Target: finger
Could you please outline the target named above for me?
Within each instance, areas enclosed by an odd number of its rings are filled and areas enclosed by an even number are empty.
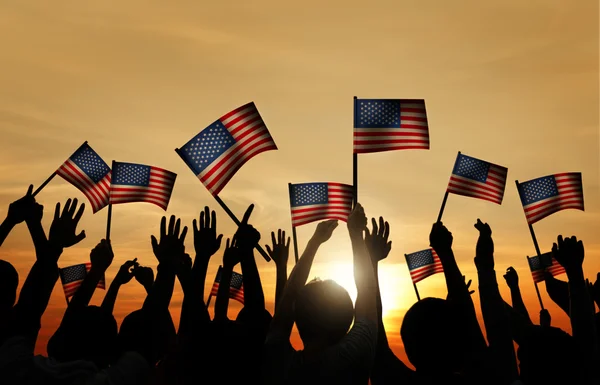
[[[275,233],[273,232],[271,232],[271,236],[272,244],[274,245],[278,244],[276,242],[275,236]]]
[[[193,228],[194,234],[198,233],[199,232],[197,224],[197,220],[195,218],[193,221]]]
[[[216,246],[217,244],[216,248],[219,249],[221,245],[223,234],[219,234],[219,235],[216,240]]]
[[[168,229],[166,234],[170,236],[171,234],[172,236],[174,231],[175,225],[175,216],[173,215],[171,215],[169,219]]]
[[[266,248],[266,250],[269,256],[272,256],[273,253],[269,245],[267,243]]]
[[[384,240],[387,240],[389,237],[390,229],[389,224],[387,221],[384,223],[384,227],[383,236]]]
[[[290,242],[290,237],[287,238],[286,248],[288,248],[289,250]]]
[[[379,219],[379,224],[378,235],[382,236],[384,231],[385,231],[385,226],[384,222],[383,217],[380,216]]]
[[[204,211],[201,211],[200,214],[200,230],[203,230],[205,227],[205,215]]]
[[[75,211],[77,208],[78,203],[78,199],[77,198],[73,199],[73,200],[68,212],[69,218],[73,218]]]
[[[179,236],[181,225],[181,221],[178,217],[175,222],[175,227],[174,225],[173,233],[172,233],[175,237],[179,238]]]
[[[186,226],[185,225],[181,232],[179,239],[182,243],[184,242],[188,231],[188,227]]]
[[[251,214],[254,208],[254,204],[251,204],[248,208],[244,214],[241,224],[247,224]]]
[[[211,213],[211,227],[216,231],[217,222],[216,219],[216,212],[213,210]]]
[[[63,210],[61,216],[62,217],[66,215],[70,209],[71,201],[73,201],[69,198],[65,204],[65,207],[64,205]]]
[[[34,185],[30,184],[27,191],[26,195],[27,197],[31,197],[33,192],[33,186]]]
[[[237,245],[237,234],[234,234],[233,238],[232,236],[231,247],[236,247]]]
[[[278,234],[277,241],[278,239],[278,244],[282,244],[283,242],[282,236],[282,232],[281,229],[278,229]]]
[[[376,221],[375,218],[373,218],[371,219],[372,225],[372,232],[373,234],[377,234],[378,230],[378,226]]]
[[[86,238],[86,234],[84,230],[77,235],[76,235],[74,243],[75,244],[79,243],[81,241]]]
[[[562,235],[559,235],[557,238],[558,245],[561,246],[562,246],[562,245],[564,242]]]
[[[74,220],[75,224],[77,224],[81,218],[84,212],[85,208],[85,204],[83,202],[79,208],[79,209],[75,215]]]
[[[154,252],[156,250],[158,246],[158,242],[155,236],[153,235],[151,235],[151,244]]]
[[[230,247],[230,240],[231,239],[227,238],[226,243],[226,249],[229,249]]]
[[[55,208],[54,221],[56,221],[60,219],[60,202],[57,202]]]
[[[205,224],[204,223],[205,228],[211,228],[210,213],[208,206],[205,206],[204,210],[204,214]]]
[[[161,220],[160,227],[160,238],[161,244],[166,234],[166,218],[164,215]]]

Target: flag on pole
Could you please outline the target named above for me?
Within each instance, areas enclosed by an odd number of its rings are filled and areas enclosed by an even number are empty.
[[[97,153],[85,142],[57,169],[56,173],[81,191],[87,198],[91,204],[94,214],[109,204],[109,194],[111,178],[111,171],[109,167]]]
[[[251,158],[263,152],[278,149],[255,105],[251,102],[234,110],[223,116],[202,131],[176,151],[213,196],[217,195],[238,170]]]
[[[87,274],[91,268],[91,262],[86,262],[88,263],[79,264],[60,269],[59,270],[59,274],[65,295],[67,299],[74,295],[81,285]],[[98,283],[96,287],[101,289],[105,289],[105,281],[104,276]]]
[[[583,190],[581,173],[574,172],[572,173],[561,173],[542,177],[521,183],[518,186],[519,195],[523,206],[528,224],[532,224],[556,212],[566,209],[573,209],[584,210]]]
[[[290,196],[292,223],[294,227],[306,224],[314,221],[326,219],[335,219],[346,221],[352,209],[353,191],[353,186],[339,183],[321,182],[323,183],[310,183],[292,184],[290,187]]]
[[[413,283],[416,283],[434,274],[443,272],[443,267],[439,258],[435,251],[431,248],[405,255],[408,267]]]
[[[428,125],[425,104],[424,100],[396,99],[356,99],[354,107],[354,153],[364,153],[410,149],[429,149],[429,138]]]
[[[244,305],[244,296],[243,279],[243,275],[232,271],[232,275],[230,285],[229,297],[240,302]],[[214,282],[211,291],[210,295],[217,296],[222,274],[222,266],[219,266],[219,268]]]
[[[505,188],[508,169],[504,167],[497,165],[471,157],[459,153],[456,160],[451,176],[447,190],[447,192],[456,194],[485,200],[499,204],[502,203]]]
[[[113,162],[112,180],[110,191],[110,203],[115,204],[135,202],[146,202],[154,204],[166,210],[168,205],[175,181],[177,175],[172,172],[156,167],[139,164],[117,162]]]
[[[552,257],[552,252],[548,252],[539,256],[535,256],[528,259],[529,266],[532,274],[533,279],[535,283],[545,280],[544,275],[544,271],[546,270],[553,276],[561,274],[566,273],[565,269],[560,265],[556,259]]]

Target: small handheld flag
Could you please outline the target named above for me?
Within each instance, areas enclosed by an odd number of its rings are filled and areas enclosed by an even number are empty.
[[[232,275],[230,284],[229,297],[240,302],[244,305],[244,296],[243,279],[243,275],[232,271]],[[222,266],[219,267],[215,280],[211,289],[210,296],[217,296],[222,274]]]
[[[81,285],[87,274],[91,268],[91,262],[86,262],[88,263],[79,264],[59,269],[59,274],[65,295],[67,299],[68,299],[74,295]],[[105,289],[105,279],[103,278],[97,283],[97,288]]]
[[[176,151],[212,195],[217,196],[237,171],[251,158],[263,152],[278,149],[255,105],[251,102],[232,111],[217,120],[198,134]]]
[[[517,184],[519,194],[524,210],[528,224],[532,224],[556,212],[567,209],[571,209],[584,210],[584,206],[582,180],[582,174],[577,172],[571,173],[563,173],[551,175],[531,180]]]
[[[553,277],[560,274],[567,273],[563,266],[559,264],[557,260],[552,256],[552,252],[548,252],[541,255],[528,258],[528,262],[532,275],[534,281],[537,285],[537,283],[545,280],[544,271],[548,271]]]
[[[352,209],[352,193],[353,186],[339,183],[323,182],[325,183],[312,183],[290,184],[289,188],[292,222],[292,226],[297,227],[312,222],[325,219],[335,219],[346,221]]]
[[[439,258],[434,249],[431,248],[405,255],[409,271],[413,282],[416,283],[434,274],[443,272],[443,267]]]
[[[112,180],[110,190],[110,204],[118,204],[134,202],[146,202],[154,204],[166,211],[177,175],[175,173],[156,167],[139,164],[118,162],[113,162]]]

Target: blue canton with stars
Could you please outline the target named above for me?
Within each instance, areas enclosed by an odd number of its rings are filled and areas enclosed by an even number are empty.
[[[151,166],[129,163],[115,162],[112,177],[112,184],[117,185],[143,186],[145,187],[149,186],[150,178],[150,174]]]
[[[530,269],[533,273],[533,271],[542,270],[552,265],[552,253],[550,252],[548,253],[543,254],[540,256],[536,256],[529,258],[528,259]]]
[[[87,272],[85,264],[78,264],[80,265],[71,266],[60,270],[62,280],[63,284],[67,284],[76,281],[81,280],[85,278],[87,274]]]
[[[355,108],[355,128],[400,128],[401,119],[400,118],[400,100],[372,99],[358,99]]]
[[[232,272],[230,287],[232,287],[236,289],[241,289],[243,282],[243,275],[235,272]],[[221,282],[222,272],[222,268],[220,267],[217,273],[217,275],[215,280],[216,284]]]
[[[433,253],[430,249],[426,249],[418,252],[412,253],[407,255],[406,258],[408,265],[409,270],[413,270],[424,266],[429,265],[434,263]]]
[[[194,172],[197,175],[207,168],[212,162],[231,147],[236,142],[223,123],[218,120],[203,130],[186,144],[179,150],[180,155]]]
[[[542,200],[553,197],[558,196],[558,188],[554,176],[546,176],[519,184],[519,193],[523,206]]]
[[[306,183],[304,184],[296,184],[291,186],[290,196],[291,202],[291,206],[294,207],[309,205],[325,204],[328,203],[328,183]]]
[[[486,182],[490,165],[489,163],[484,161],[461,154],[458,156],[452,173],[455,175],[473,180],[484,183]]]
[[[98,183],[100,181],[110,172],[110,168],[94,150],[88,145],[84,143],[69,159],[78,166],[94,183]]]

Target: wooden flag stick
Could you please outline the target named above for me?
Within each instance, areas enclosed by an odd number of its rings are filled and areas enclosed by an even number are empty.
[[[353,146],[353,208],[358,201],[358,154],[354,150]],[[357,98],[358,97],[354,96],[354,112],[353,110],[354,116],[354,127],[356,127],[356,116]]]
[[[447,199],[449,194],[447,190],[444,195],[444,196],[440,210],[438,215],[437,222],[440,222],[442,218],[443,213],[446,205]]]
[[[238,227],[241,223],[234,214],[228,207],[220,198],[218,195],[214,195],[215,200],[220,204],[223,209],[230,217],[234,222]],[[270,263],[271,259],[268,255],[260,245],[261,244],[257,244],[256,247],[257,251],[261,254],[266,261]]]
[[[106,234],[106,238],[105,238],[107,241],[110,240],[111,223],[112,217],[112,204],[109,203],[108,207],[107,220]]]
[[[294,250],[295,259],[295,263],[297,263],[299,259],[298,249],[296,228],[292,221],[292,234]],[[292,206],[292,184],[288,182],[288,187],[290,203],[290,209]]]
[[[420,298],[420,296],[415,282],[413,280],[413,285],[418,301],[422,300]],[[407,254],[405,254],[405,258],[407,262],[407,266],[408,265],[408,261],[407,257],[408,258]],[[411,279],[412,281],[412,276]]]
[[[210,293],[208,299],[207,298],[206,308],[208,309],[209,306],[212,298],[213,297],[212,293]]]
[[[56,176],[56,172],[55,172],[49,176],[33,193],[32,196],[35,197],[50,181]]]

